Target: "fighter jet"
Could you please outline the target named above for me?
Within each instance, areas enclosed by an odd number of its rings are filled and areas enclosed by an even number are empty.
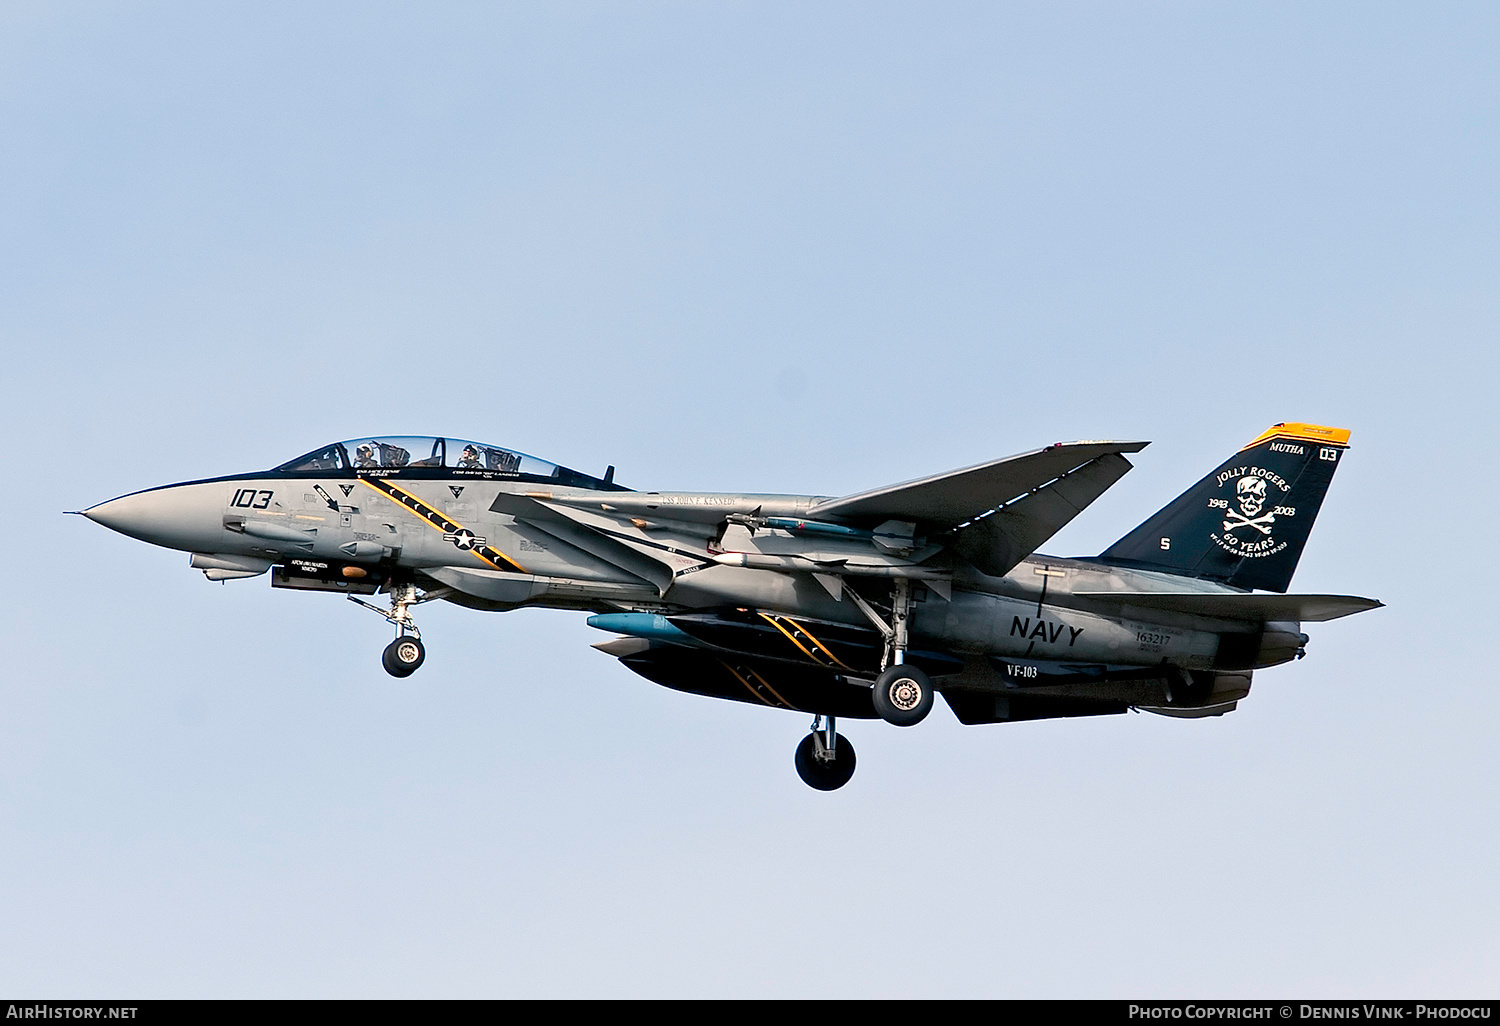
[[[1372,598],[1285,593],[1329,484],[1348,447],[1349,431],[1301,423],[1274,425],[1098,556],[1059,559],[1036,551],[1129,470],[1144,441],[1071,441],[957,470],[840,497],[633,490],[614,482],[614,467],[598,478],[505,448],[442,437],[367,437],[326,445],[272,469],[153,488],[97,504],[82,515],[125,535],[192,554],[189,563],[215,582],[269,574],[273,588],[339,593],[388,619],[396,634],[381,658],[387,673],[405,678],[426,656],[412,609],[434,599],[492,612],[535,606],[588,612],[588,624],[614,636],[593,646],[645,678],[672,689],[813,716],[793,761],[809,786],[832,791],[849,782],[855,767],[855,748],[836,729],[837,718],[878,719],[907,728],[924,720],[939,694],[964,725],[1143,711],[1178,717],[1222,716],[1249,694],[1253,671],[1303,657],[1308,639],[1301,627],[1381,606]]]

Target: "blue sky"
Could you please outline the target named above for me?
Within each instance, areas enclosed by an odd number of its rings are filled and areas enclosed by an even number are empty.
[[[0,922],[0,991],[48,996],[1492,996],[1500,968],[1492,649],[1495,343],[1500,336],[1500,12],[1486,4],[675,4],[195,5],[8,4],[0,13],[0,420],[7,434],[0,520],[13,551],[0,628]],[[154,484],[268,466],[335,438],[408,431],[488,440],[641,487],[845,493],[1072,438],[1151,438],[1134,471],[1046,547],[1057,554],[1097,553],[1273,421],[1348,426],[1354,435],[1293,587],[1381,597],[1389,608],[1315,628],[1306,661],[1262,673],[1237,713],[1200,724],[1143,716],[963,728],[943,709],[914,731],[852,723],[860,773],[836,795],[808,791],[790,765],[804,717],[668,693],[587,647],[600,637],[575,613],[424,608],[427,665],[405,682],[379,670],[385,623],[329,596],[271,593],[262,580],[210,586],[179,554],[147,547],[60,513]]]

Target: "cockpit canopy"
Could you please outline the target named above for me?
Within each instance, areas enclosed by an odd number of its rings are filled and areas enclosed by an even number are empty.
[[[362,436],[355,439],[327,445],[274,468],[275,473],[349,476],[364,470],[411,472],[413,476],[424,476],[423,471],[442,471],[443,475],[516,478],[551,482],[574,487],[616,490],[611,473],[600,479],[505,448],[457,439],[426,436]]]

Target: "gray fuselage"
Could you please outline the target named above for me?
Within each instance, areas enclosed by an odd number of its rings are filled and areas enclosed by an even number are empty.
[[[859,608],[815,579],[819,565],[837,567],[874,576],[908,574],[932,585],[918,588],[911,624],[914,641],[963,655],[1003,657],[1024,666],[1047,663],[1147,666],[1168,662],[1186,669],[1211,669],[1224,632],[1245,631],[1246,625],[1198,615],[1140,608],[1077,592],[1225,594],[1235,589],[1174,575],[1109,566],[1093,560],[1031,555],[1002,577],[988,576],[965,564],[939,561],[936,570],[891,557],[864,540],[809,539],[774,529],[748,531],[730,522],[732,515],[797,518],[822,499],[815,496],[691,493],[604,492],[450,474],[423,478],[375,472],[353,478],[241,476],[157,488],[114,499],[88,511],[90,518],[144,541],[197,554],[201,566],[221,565],[225,576],[248,576],[288,560],[384,563],[417,572],[451,590],[451,600],[479,608],[508,609],[524,605],[602,611],[684,612],[730,606],[751,607],[827,622],[866,625]],[[577,509],[579,518],[611,524],[620,543],[645,554],[670,573],[654,585],[578,542],[578,535],[493,509],[504,496],[540,499]],[[1255,665],[1286,661],[1295,649],[1268,649]],[[726,565],[728,555],[745,562],[784,560],[784,566]],[[1295,635],[1296,623],[1267,625]],[[800,573],[795,560],[809,559]]]

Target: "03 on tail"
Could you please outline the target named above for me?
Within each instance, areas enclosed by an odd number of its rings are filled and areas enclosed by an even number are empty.
[[[780,494],[636,491],[615,483],[613,466],[599,478],[497,446],[433,436],[369,436],[327,445],[271,469],[149,489],[98,504],[83,515],[125,535],[192,553],[190,564],[218,581],[269,575],[273,588],[341,593],[390,620],[397,635],[381,657],[387,672],[405,678],[426,660],[412,608],[437,598],[484,611],[536,606],[586,611],[590,624],[614,636],[594,646],[650,680],[672,689],[812,715],[812,727],[796,750],[795,766],[808,785],[832,791],[852,776],[855,750],[836,729],[837,717],[875,719],[906,727],[925,719],[939,693],[962,722],[972,724],[1120,713],[1132,708],[1180,717],[1220,716],[1249,694],[1253,670],[1301,657],[1308,641],[1303,625],[1378,607],[1379,601],[1348,596],[1288,594],[1287,588],[1333,475],[1348,449],[1349,431],[1306,424],[1276,424],[1097,557],[1054,558],[1037,550],[1128,470],[1143,441],[1076,441],[841,497]]]

